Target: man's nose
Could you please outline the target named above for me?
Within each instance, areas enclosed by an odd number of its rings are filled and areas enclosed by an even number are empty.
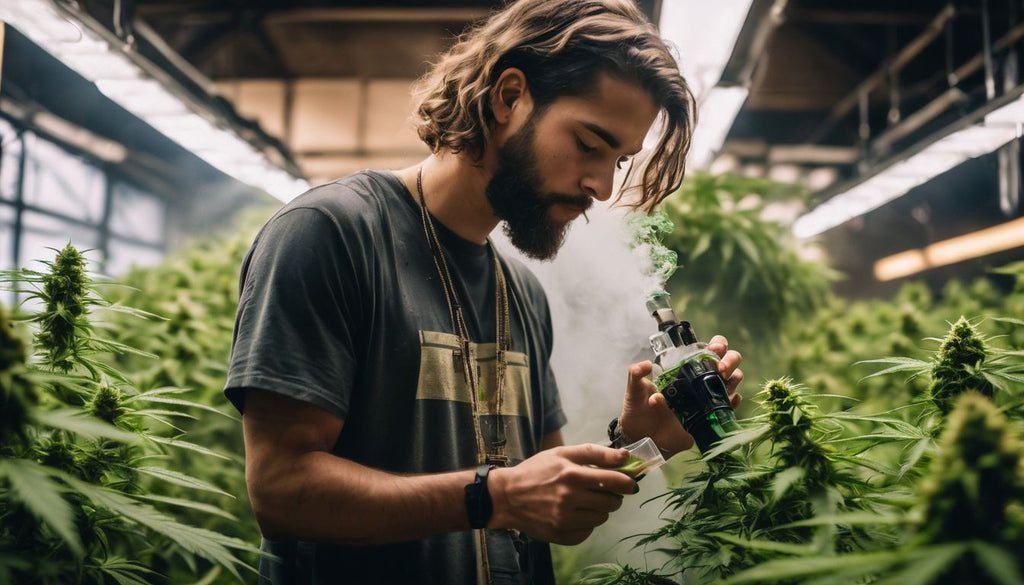
[[[606,201],[611,198],[614,178],[614,167],[607,169],[601,169],[593,168],[582,178],[580,186],[583,193],[599,201]]]

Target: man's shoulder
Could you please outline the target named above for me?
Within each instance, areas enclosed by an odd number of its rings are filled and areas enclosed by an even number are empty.
[[[288,203],[280,210],[279,215],[295,209],[311,209],[319,211],[330,218],[340,220],[365,218],[375,212],[388,207],[400,194],[401,184],[393,175],[383,172],[364,170],[334,181],[312,188]]]
[[[404,188],[397,178],[387,173],[372,171],[361,171],[352,175],[312,188],[284,205],[266,223],[257,235],[250,252],[267,246],[293,248],[297,250],[313,250],[319,253],[332,253],[342,248],[352,251],[356,249],[373,250],[371,243],[384,236],[387,215],[400,205]]]

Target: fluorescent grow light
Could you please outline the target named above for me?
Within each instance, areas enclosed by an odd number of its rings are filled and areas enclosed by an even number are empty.
[[[662,3],[659,28],[664,39],[679,49],[679,66],[690,85],[699,106],[699,117],[688,156],[688,164],[694,167],[705,167],[710,164],[713,154],[719,150],[737,114],[747,97],[747,88],[717,86],[723,71],[732,54],[738,36],[747,18],[753,0],[718,0],[712,3],[705,0],[675,0]]]
[[[708,166],[712,161],[712,157],[721,147],[740,109],[748,96],[748,90],[743,87],[715,87],[710,90],[706,97],[700,104],[700,116],[692,137],[691,147],[688,156],[688,164],[701,168]]]
[[[792,228],[795,236],[805,238],[820,234],[849,220],[867,213],[905,194],[910,190],[955,167],[968,160],[993,152],[1021,136],[1020,126],[1024,121],[1024,97],[997,109],[985,116],[983,124],[969,126],[942,137],[903,161],[899,161],[826,201],[795,221]]]
[[[875,277],[882,282],[911,275],[925,270],[1024,246],[1024,217],[1012,221],[934,243],[922,249],[909,250],[878,260],[874,266]]]
[[[264,190],[285,203],[310,187],[304,179],[295,177],[272,162],[267,155],[239,136],[225,124],[221,124],[199,104],[187,99],[173,80],[157,78],[126,53],[119,44],[101,27],[80,21],[48,0],[0,1],[0,19],[21,31],[28,38],[89,81],[93,82],[104,95],[166,136],[220,170],[244,183]]]

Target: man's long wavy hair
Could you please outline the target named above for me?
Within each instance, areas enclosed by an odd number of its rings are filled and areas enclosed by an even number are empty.
[[[696,118],[695,100],[668,47],[631,0],[517,0],[459,37],[456,43],[417,84],[419,104],[416,110],[418,135],[435,152],[445,149],[455,152],[466,152],[478,160],[482,157],[494,119],[490,106],[490,93],[500,73],[511,66],[523,70],[538,114],[556,99],[565,96],[583,97],[595,91],[601,72],[641,85],[662,109],[663,132],[643,171],[640,196],[629,205],[649,211],[681,185],[685,169],[685,160]],[[623,184],[630,185],[634,168],[631,164]]]

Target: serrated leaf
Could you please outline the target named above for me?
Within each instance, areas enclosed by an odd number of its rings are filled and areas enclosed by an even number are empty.
[[[124,519],[141,525],[167,537],[187,551],[200,556],[224,567],[240,580],[236,565],[256,571],[232,555],[219,540],[217,533],[180,523],[150,506],[136,501],[125,495],[110,489],[89,484],[71,477],[65,478],[74,489],[90,500],[94,505],[112,511]]]
[[[120,557],[111,557],[104,559],[100,565],[94,565],[97,569],[108,575],[120,585],[149,585],[150,581],[142,577],[136,577],[136,575],[152,575],[156,574],[154,571],[138,563],[126,560]]]
[[[703,459],[708,460],[713,459],[722,454],[730,451],[739,446],[754,442],[763,436],[770,428],[766,425],[763,425],[743,430],[728,435],[717,443],[714,447],[702,456]]]
[[[947,567],[966,551],[966,545],[959,543],[947,545],[933,546],[915,551],[910,557],[910,561],[900,570],[877,581],[875,585],[927,585],[935,582],[936,578],[940,576]]]
[[[90,416],[79,411],[70,409],[63,409],[50,411],[38,411],[33,415],[37,421],[47,426],[67,431],[88,439],[96,439],[105,438],[131,444],[139,442],[139,436],[133,433],[125,431],[101,420]]]
[[[1024,326],[1024,320],[1015,318],[1003,317],[991,317],[990,319],[994,321],[1012,324],[1022,326]]]
[[[118,354],[133,355],[150,359],[158,359],[159,356],[116,341],[108,340],[93,339],[92,342],[94,348],[98,350]]]
[[[1019,585],[1024,582],[1018,567],[1019,552],[1017,556],[1003,548],[981,541],[976,541],[971,543],[974,555],[982,569],[996,582],[1000,585]]]
[[[775,552],[793,555],[810,555],[817,552],[816,548],[807,544],[797,544],[780,542],[763,539],[747,539],[741,538],[729,533],[721,532],[712,532],[709,536],[749,549]]]
[[[183,399],[171,398],[155,395],[149,396],[139,395],[133,398],[152,403],[166,404],[198,409],[218,414],[227,418],[232,418],[230,415],[211,406]]]
[[[912,358],[900,357],[890,357],[886,358],[858,361],[853,365],[870,364],[893,364],[893,365],[880,371],[872,373],[861,378],[861,381],[895,372],[912,370],[916,370],[920,372],[928,371],[931,366],[928,362]]]
[[[577,578],[574,582],[577,585],[613,585],[622,575],[623,571],[622,567],[613,563],[604,563],[586,567],[579,572]]]
[[[890,466],[867,457],[854,456],[841,453],[833,455],[836,459],[874,471],[887,475],[896,475],[898,470]]]
[[[734,238],[736,243],[753,264],[760,264],[760,254],[757,248],[747,235],[742,232],[734,232]]]
[[[710,248],[712,234],[709,232],[704,232],[699,236],[697,241],[689,253],[689,258],[693,260],[698,258]]]
[[[806,472],[803,468],[797,467],[791,467],[780,472],[774,477],[771,485],[772,489],[772,500],[777,501],[796,483],[805,477]]]
[[[145,466],[137,468],[137,471],[182,487],[186,487],[218,494],[226,496],[234,499],[234,496],[208,483],[183,473],[157,467]]]
[[[791,528],[836,525],[852,526],[859,525],[898,525],[907,522],[906,518],[901,515],[889,514],[879,514],[868,512],[850,512],[848,513],[818,516],[773,527],[772,530],[782,530]]]
[[[192,509],[225,518],[229,520],[237,521],[237,518],[231,513],[212,505],[187,499],[151,494],[140,494],[135,497],[151,501],[158,502],[170,505]]]
[[[127,314],[149,320],[168,321],[166,317],[139,309],[118,304],[111,304],[104,306],[103,310]]]
[[[881,552],[863,553],[829,557],[804,557],[770,560],[736,574],[723,581],[720,585],[738,585],[746,583],[775,583],[787,581],[799,581],[800,578],[829,573],[841,570],[854,570],[856,575],[864,575],[879,572],[899,562],[901,555],[897,552]]]
[[[0,474],[8,479],[14,500],[19,501],[35,516],[61,537],[75,555],[80,558],[85,555],[82,544],[75,527],[72,507],[63,497],[64,488],[50,476],[46,467],[35,462],[23,459],[5,458],[0,463]]]
[[[176,448],[180,448],[225,460],[231,460],[228,456],[218,453],[207,448],[190,442],[177,439],[162,437],[155,435],[147,435],[145,438],[153,442]]]
[[[163,416],[175,418],[182,418],[190,420],[198,420],[200,419],[196,416],[186,412],[166,409],[145,409],[139,410],[133,412],[134,415],[143,416],[154,415],[163,417]]]

